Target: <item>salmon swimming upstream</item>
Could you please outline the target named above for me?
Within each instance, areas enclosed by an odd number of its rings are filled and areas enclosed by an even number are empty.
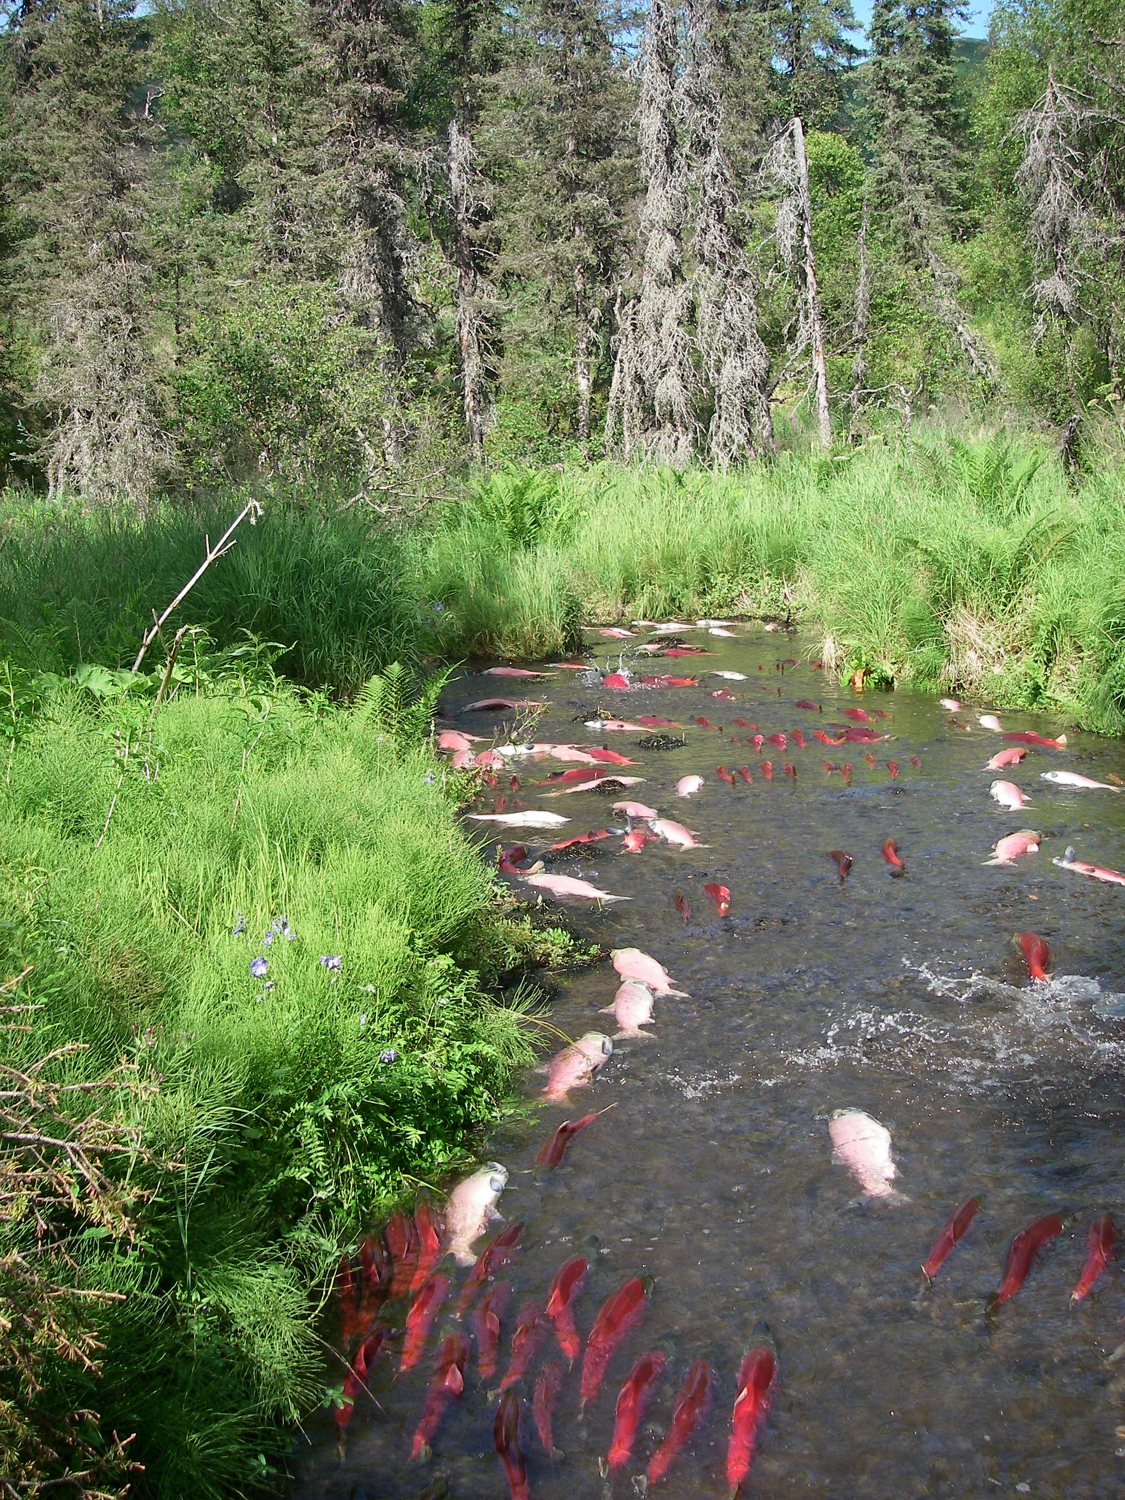
[[[580,1389],[580,1408],[584,1409],[594,1401],[600,1389],[609,1361],[619,1345],[643,1315],[647,1294],[646,1284],[639,1278],[632,1278],[607,1300],[598,1314],[590,1333],[583,1361]]]
[[[1001,1285],[988,1301],[988,1309],[990,1313],[1016,1295],[1023,1286],[1032,1264],[1040,1250],[1051,1243],[1062,1232],[1063,1224],[1061,1216],[1055,1213],[1044,1217],[1016,1235],[1009,1250]]]
[[[702,1359],[695,1362],[689,1371],[672,1419],[668,1434],[647,1467],[646,1475],[650,1487],[665,1478],[675,1460],[706,1416],[709,1409],[714,1376],[709,1364]]]
[[[637,1431],[653,1394],[663,1375],[667,1358],[661,1353],[647,1353],[639,1358],[622,1387],[616,1404],[614,1432],[606,1466],[609,1473],[616,1473],[627,1464],[632,1455]]]
[[[553,1446],[553,1418],[554,1408],[564,1380],[564,1372],[557,1363],[551,1362],[544,1366],[536,1380],[533,1398],[533,1418],[543,1449],[552,1460],[560,1456]]]
[[[499,1282],[487,1293],[473,1313],[473,1326],[477,1349],[478,1369],[481,1380],[485,1382],[492,1380],[497,1372],[497,1360],[501,1331],[501,1320],[511,1298],[511,1286],[506,1282]]]
[[[460,1295],[456,1309],[456,1316],[461,1317],[468,1311],[480,1288],[498,1272],[514,1255],[522,1236],[524,1226],[521,1221],[514,1221],[496,1234],[477,1260]]]
[[[595,1122],[604,1111],[594,1111],[575,1121],[564,1121],[558,1126],[548,1142],[541,1148],[535,1159],[535,1165],[553,1171],[562,1161],[571,1140]]]
[[[580,1341],[575,1325],[571,1305],[584,1286],[588,1269],[588,1261],[583,1257],[576,1257],[566,1262],[557,1273],[551,1285],[545,1309],[545,1316],[553,1324],[560,1348],[570,1364],[574,1363],[580,1352]]]
[[[947,1222],[921,1268],[927,1286],[931,1286],[939,1270],[968,1231],[980,1210],[979,1202],[973,1197],[959,1206]]]
[[[727,1485],[732,1497],[737,1496],[749,1472],[761,1427],[772,1403],[778,1375],[776,1352],[767,1325],[760,1325],[754,1334],[763,1341],[750,1350],[743,1362],[738,1379],[738,1390],[732,1413],[732,1427],[727,1456]]]
[[[427,1397],[422,1419],[414,1435],[410,1458],[413,1462],[427,1458],[434,1435],[448,1405],[464,1393],[464,1370],[469,1354],[469,1341],[462,1333],[452,1333],[444,1340],[438,1371]]]
[[[1095,879],[1103,883],[1125,886],[1125,874],[1112,869],[1100,867],[1088,862],[1078,860],[1073,846],[1067,846],[1062,858],[1055,857],[1052,862],[1055,866]]]
[[[502,1396],[495,1419],[493,1431],[495,1448],[509,1483],[511,1500],[530,1500],[526,1469],[519,1441],[519,1429],[522,1412],[522,1404],[514,1391],[509,1390]]]
[[[1084,1299],[1107,1267],[1116,1241],[1116,1231],[1112,1218],[1104,1216],[1094,1220],[1088,1233],[1086,1262],[1082,1276],[1069,1297],[1072,1308]]]

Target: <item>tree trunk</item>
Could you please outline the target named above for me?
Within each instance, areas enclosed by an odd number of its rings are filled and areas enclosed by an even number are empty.
[[[853,420],[859,408],[867,377],[866,351],[871,301],[870,277],[868,257],[868,239],[869,217],[868,200],[865,193],[858,243],[858,258],[859,262],[856,292],[854,333],[856,352],[853,367],[853,385],[850,402]]]
[[[821,447],[831,447],[831,423],[828,399],[827,372],[822,319],[820,312],[814,248],[812,239],[811,208],[804,130],[800,117],[794,117],[792,124],[794,153],[801,218],[803,275],[808,335],[810,340],[818,434]]]
[[[470,136],[453,120],[449,128],[450,183],[454,222],[454,256],[456,276],[456,330],[460,356],[463,409],[472,457],[479,463],[483,457],[484,440],[488,425],[488,407],[481,333],[480,281],[472,246],[472,215],[475,201],[472,189],[474,152]]]
[[[591,425],[591,399],[592,381],[590,352],[591,336],[589,309],[584,267],[579,263],[575,269],[575,305],[576,319],[575,370],[578,395],[578,438],[585,454],[589,444]]]

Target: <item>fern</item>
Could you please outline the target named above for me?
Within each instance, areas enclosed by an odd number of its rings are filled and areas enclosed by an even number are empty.
[[[442,690],[451,677],[452,667],[431,675],[414,693],[415,677],[401,663],[393,662],[383,673],[372,676],[357,695],[353,711],[353,722],[358,729],[373,732],[386,738],[402,751],[414,749],[426,741]]]

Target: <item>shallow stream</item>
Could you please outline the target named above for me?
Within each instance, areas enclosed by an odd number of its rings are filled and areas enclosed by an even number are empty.
[[[660,1488],[670,1497],[726,1495],[725,1460],[738,1369],[762,1318],[776,1339],[780,1381],[743,1494],[833,1500],[967,1500],[1006,1494],[1088,1500],[1125,1494],[1125,1366],[1106,1359],[1125,1339],[1125,1249],[1079,1308],[1069,1309],[1093,1218],[1109,1212],[1125,1231],[1125,1020],[1113,1013],[1125,989],[1125,891],[1054,866],[1067,844],[1096,865],[1125,865],[1125,794],[1058,787],[1039,779],[1049,769],[1125,778],[1125,745],[1071,732],[1065,751],[1032,746],[1021,765],[991,773],[984,762],[1007,744],[968,710],[952,714],[926,695],[856,693],[812,666],[813,642],[755,625],[732,625],[733,639],[685,630],[707,657],[632,661],[633,646],[588,634],[598,661],[693,677],[698,687],[617,691],[563,669],[532,685],[466,673],[445,694],[446,722],[487,737],[512,714],[457,711],[492,694],[549,700],[535,740],[607,746],[639,762],[621,770],[646,778],[628,793],[697,831],[706,848],[680,851],[659,840],[630,855],[616,837],[549,867],[632,899],[608,906],[569,903],[570,924],[605,949],[636,946],[658,959],[689,998],[658,999],[650,1040],[620,1040],[592,1086],[492,1135],[485,1152],[511,1172],[499,1212],[525,1224],[523,1244],[503,1274],[514,1290],[499,1352],[505,1371],[515,1310],[545,1290],[566,1258],[586,1254],[591,1270],[574,1312],[583,1338],[605,1299],[634,1274],[654,1278],[644,1319],[614,1354],[598,1402],[579,1419],[577,1366],[566,1377],[554,1416],[555,1461],[544,1455],[528,1413],[520,1434],[531,1495],[541,1500],[627,1496],[664,1434],[689,1365],[704,1357],[716,1372],[714,1407]],[[384,1412],[359,1402],[341,1462],[329,1420],[314,1429],[297,1494],[318,1500],[447,1494],[465,1500],[509,1494],[491,1439],[495,1404],[470,1359],[463,1397],[448,1408],[425,1467],[406,1463],[445,1320],[439,1320],[424,1364],[400,1381],[385,1354],[369,1383]],[[839,1108],[861,1108],[890,1128],[902,1202],[865,1201],[851,1172],[833,1160],[828,1119]],[[614,823],[610,796],[532,785],[565,765],[516,761],[522,806],[562,812],[571,821],[556,833],[501,832],[500,844],[543,845]],[[633,1461],[608,1490],[597,1465],[610,1446],[616,1395],[638,1354],[663,1352],[668,1368],[638,1435]],[[618,1029],[609,1015],[618,979],[607,962],[565,980],[549,1018],[569,1035]],[[985,1318],[1014,1234],[1053,1210],[1072,1217],[1011,1302]],[[982,1212],[928,1291],[918,1268],[955,1206],[974,1195]],[[590,731],[585,719],[660,716],[685,726],[682,749],[640,749],[643,734]],[[574,1141],[557,1171],[537,1174],[533,1158],[560,1120],[615,1106]],[[891,741],[828,747],[812,739],[856,706],[892,715],[869,726]],[[983,866],[998,838],[1023,827],[1041,830],[1042,850],[1001,868]],[[1034,930],[1050,945],[1050,984],[1031,984],[1013,934]],[[768,746],[772,783],[736,717],[767,735],[801,729],[808,748]],[[1006,814],[988,796],[994,777],[1016,781],[1032,805]],[[1002,712],[1003,730],[1055,735],[1062,723]],[[730,887],[730,913],[724,919],[702,889],[710,881]],[[676,799],[675,782],[692,771],[705,777],[698,796]],[[538,1364],[561,1356],[551,1334],[524,1384],[528,1405]],[[515,798],[506,773],[475,810]],[[894,837],[907,871],[898,878],[879,850]],[[717,766],[749,766],[752,782],[718,780]],[[843,884],[827,851],[846,850],[855,861]],[[692,908],[688,924],[672,906],[678,890]],[[854,766],[849,785],[821,763]],[[533,1072],[524,1086],[534,1100],[545,1080]]]

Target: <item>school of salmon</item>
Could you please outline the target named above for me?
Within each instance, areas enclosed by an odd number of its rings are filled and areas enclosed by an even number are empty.
[[[557,1402],[572,1401],[583,1416],[616,1392],[611,1443],[595,1458],[606,1497],[622,1475],[640,1495],[690,1460],[694,1440],[712,1415],[721,1381],[703,1349],[681,1375],[665,1430],[642,1435],[649,1404],[674,1374],[659,1349],[627,1355],[660,1288],[644,1273],[627,1276],[596,1311],[581,1302],[591,1263],[586,1255],[566,1256],[548,1287],[515,1305],[505,1269],[521,1254],[524,1226],[518,1217],[492,1233],[510,1176],[504,1164],[491,1161],[453,1187],[440,1210],[423,1188],[412,1216],[399,1213],[340,1262],[335,1291],[346,1375],[333,1417],[341,1456],[364,1394],[381,1410],[413,1390],[418,1412],[409,1461],[422,1465],[440,1445],[443,1417],[465,1390],[473,1366],[495,1405],[492,1445],[514,1500],[530,1496],[534,1466],[561,1462],[552,1432]],[[641,856],[652,841],[669,845],[686,864],[707,844],[707,785],[823,775],[850,786],[860,760],[868,775],[896,779],[922,770],[920,758],[896,747],[893,715],[867,698],[839,711],[837,723],[815,695],[791,699],[776,685],[801,671],[815,682],[820,662],[777,659],[767,685],[735,670],[707,673],[706,634],[731,639],[741,626],[708,620],[605,630],[618,658],[599,671],[593,659],[559,663],[542,671],[494,666],[487,675],[536,685],[564,673],[624,714],[584,719],[581,743],[524,742],[441,727],[436,746],[458,771],[478,777],[480,809],[469,818],[499,831],[498,873],[530,901],[585,902],[597,910],[630,898],[553,868],[567,858]],[[605,1108],[574,1115],[573,1096],[590,1087],[620,1041],[644,1043],[686,997],[660,959],[635,947],[617,947],[602,1013],[613,1021],[566,1044],[543,1066],[542,1100],[567,1112],[534,1157],[541,1192],[555,1192],[555,1173],[589,1130],[604,1129]],[[770,1410],[782,1379],[785,1331],[750,1317],[740,1367],[727,1375],[725,1491],[734,1497],[748,1483],[758,1445],[785,1435],[766,1435]],[[895,1162],[891,1130],[860,1108],[839,1107],[828,1116],[825,1149],[853,1182],[869,1212],[911,1201]],[[1016,782],[985,777],[1066,755],[1067,738],[1006,731],[999,718],[945,699],[949,725],[1003,743],[982,765],[981,796],[1006,812],[1023,813],[1031,799]],[[672,804],[693,802],[692,829],[649,792],[632,756],[611,748],[615,735],[649,735],[648,748],[664,748],[656,736],[691,737],[705,766],[675,782]],[[1046,1203],[1044,1216],[1014,1233],[1001,1278],[982,1313],[991,1319],[1022,1289],[1035,1263],[1064,1231],[1064,1215]],[[917,868],[898,837],[890,836],[865,848],[824,849],[825,879],[843,886],[858,862],[884,861],[893,880]],[[921,1264],[920,1292],[926,1296],[983,1211],[974,1196],[954,1206]],[[1086,1262],[1069,1295],[1072,1308],[1087,1299],[1114,1257],[1114,1219],[1103,1213],[1087,1224]],[[701,713],[669,718],[644,712],[647,689],[704,692],[717,715],[738,707],[725,726]],[[1039,854],[1041,833],[1022,827],[981,846],[981,863],[1006,867]],[[1046,941],[1030,930],[1015,935],[1031,987],[1048,984],[1051,957]],[[1049,785],[1104,796],[1123,787],[1051,766],[1036,778]],[[1053,865],[1104,884],[1125,884],[1125,874],[1081,860],[1069,844]],[[467,705],[466,714],[527,713],[535,700],[484,698]],[[721,922],[728,918],[739,894],[719,879],[701,886]],[[611,818],[584,818],[585,794],[609,795]],[[690,924],[692,905],[679,888],[664,900]],[[752,751],[745,764],[717,764],[721,746]],[[431,1369],[423,1392],[401,1378],[425,1361]],[[507,830],[544,835],[539,845],[505,843]],[[678,662],[673,675],[646,669],[663,657]],[[743,717],[753,689],[761,700],[753,717]],[[886,1236],[896,1235],[893,1211],[884,1219]],[[819,747],[842,753],[839,760],[819,758]],[[456,1266],[468,1272],[455,1294]],[[786,727],[773,728],[783,707]]]

